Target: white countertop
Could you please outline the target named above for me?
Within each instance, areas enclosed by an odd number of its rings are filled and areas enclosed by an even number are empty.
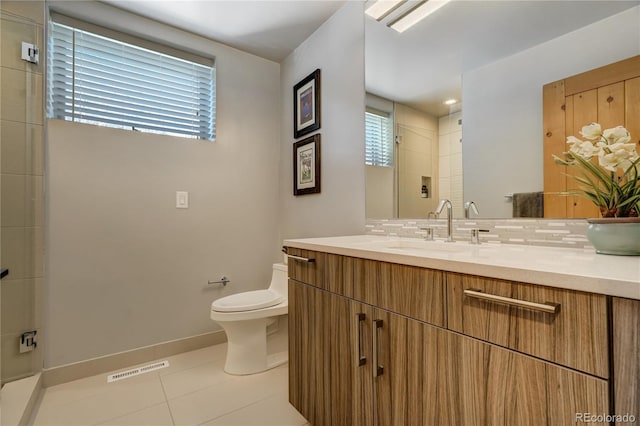
[[[465,242],[446,243],[441,241],[424,241],[420,239],[365,235],[300,239],[289,239],[284,241],[285,246],[361,258],[496,278],[635,299],[640,299],[640,256],[617,256],[596,254],[594,249],[577,249],[536,246],[484,243],[476,246]]]

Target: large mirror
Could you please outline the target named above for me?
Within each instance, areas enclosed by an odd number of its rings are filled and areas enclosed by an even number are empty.
[[[515,1],[454,0],[400,34],[387,25],[418,4],[409,0],[381,19],[365,18],[365,79],[367,95],[367,135],[392,141],[388,149],[367,145],[367,164],[367,187],[367,218],[427,218],[442,197],[453,201],[455,217],[462,217],[464,202],[474,200],[483,218],[531,217],[538,217],[540,210],[535,203],[543,190],[542,88],[544,84],[640,54],[640,1]],[[458,100],[452,106],[443,103],[450,99]],[[522,200],[534,202],[524,209]]]

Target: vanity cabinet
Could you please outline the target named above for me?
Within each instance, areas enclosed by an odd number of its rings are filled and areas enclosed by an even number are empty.
[[[607,328],[607,298],[583,293],[331,254],[306,252],[322,262],[322,271],[296,275],[298,260],[290,260],[289,303],[289,401],[314,425],[562,425],[576,424],[576,413],[610,414],[612,396],[609,375]],[[464,289],[551,306],[561,305],[554,315],[465,296]],[[637,332],[625,330],[624,340],[632,340],[617,351],[637,351]],[[622,304],[618,316],[635,315],[639,307]],[[620,389],[632,410],[638,394]],[[639,374],[632,360],[625,368],[631,374]],[[637,384],[633,376],[625,383],[630,389]]]

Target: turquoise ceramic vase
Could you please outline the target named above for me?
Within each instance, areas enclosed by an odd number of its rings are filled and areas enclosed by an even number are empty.
[[[633,218],[614,218],[588,219],[587,237],[596,249],[596,253],[614,255],[640,255],[640,218],[635,217]]]

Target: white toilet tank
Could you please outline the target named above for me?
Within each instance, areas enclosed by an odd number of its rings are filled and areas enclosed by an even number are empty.
[[[273,270],[271,282],[269,288],[288,298],[288,269],[286,264],[280,263],[274,263],[273,266]]]

